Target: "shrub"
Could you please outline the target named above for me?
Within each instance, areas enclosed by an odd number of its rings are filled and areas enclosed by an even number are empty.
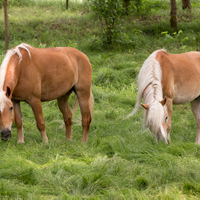
[[[120,0],[114,0],[116,1],[110,0],[106,0],[108,1],[102,0],[88,0],[90,4],[91,8],[91,9],[97,17],[98,17],[100,21],[103,34],[102,40],[103,38],[103,43],[111,48],[112,48],[113,42],[118,38],[120,30],[119,27],[119,20],[123,12],[123,8],[122,1]]]

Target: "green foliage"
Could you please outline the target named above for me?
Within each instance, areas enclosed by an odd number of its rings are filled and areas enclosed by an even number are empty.
[[[35,4],[35,1],[33,0],[9,0],[8,3],[9,3],[9,7],[16,6],[30,6]],[[4,4],[4,0],[0,0],[0,4],[4,5],[2,4]]]
[[[108,45],[111,49],[114,41],[115,42],[118,37],[120,31],[120,27],[119,20],[122,14],[123,7],[122,5],[122,1],[120,0],[113,1],[111,0],[106,0],[108,1],[102,0],[88,0],[90,4],[91,8],[91,9],[99,19],[101,24],[101,26],[103,33],[103,42],[106,46]]]
[[[4,0],[0,0],[0,9],[4,7]]]
[[[147,16],[151,13],[159,12],[160,9],[167,9],[168,7],[166,3],[166,1],[154,0],[155,1],[147,0],[131,0],[130,2],[129,9],[129,13],[137,16]]]

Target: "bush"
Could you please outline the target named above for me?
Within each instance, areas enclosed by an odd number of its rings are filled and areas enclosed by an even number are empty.
[[[114,0],[116,1],[110,0],[106,0],[108,1],[102,0],[88,0],[90,4],[91,8],[91,9],[94,13],[99,19],[100,21],[103,34],[102,40],[103,38],[103,43],[111,48],[112,48],[113,42],[118,38],[120,31],[119,20],[123,12],[123,8],[122,1],[120,0]]]

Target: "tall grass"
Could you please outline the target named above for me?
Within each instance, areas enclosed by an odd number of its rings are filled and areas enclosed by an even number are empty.
[[[91,126],[88,143],[81,144],[82,129],[80,121],[80,110],[78,110],[73,119],[73,141],[65,142],[65,134],[62,116],[55,101],[43,103],[43,109],[49,143],[43,144],[39,132],[36,127],[34,117],[29,105],[22,103],[22,113],[24,125],[25,144],[17,144],[17,134],[14,124],[12,129],[13,137],[7,142],[0,141],[0,198],[5,199],[147,199],[199,199],[200,195],[200,146],[194,144],[196,133],[195,121],[189,104],[173,107],[171,139],[172,143],[168,145],[156,142],[149,131],[143,127],[143,112],[142,107],[134,117],[124,120],[126,115],[130,113],[136,101],[137,91],[136,77],[143,62],[154,50],[163,48],[172,53],[179,53],[194,50],[199,50],[199,20],[200,14],[198,5],[193,3],[193,9],[192,14],[181,10],[178,3],[179,24],[177,31],[171,30],[169,26],[169,1],[145,1],[153,7],[146,15],[142,13],[138,14],[132,13],[128,16],[124,16],[122,20],[123,27],[120,40],[116,42],[112,51],[104,50],[101,45],[99,21],[91,15],[87,2],[70,1],[69,10],[65,11],[65,0],[52,1],[23,1],[10,1],[9,15],[10,23],[10,49],[23,41],[36,47],[70,46],[79,49],[89,57],[93,67],[92,89],[95,101],[94,119]],[[0,16],[0,62],[4,57],[4,33],[3,8]],[[157,3],[164,6],[158,8]],[[70,106],[74,100],[70,98]]]

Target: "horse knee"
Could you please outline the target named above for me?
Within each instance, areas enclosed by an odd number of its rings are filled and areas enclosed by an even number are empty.
[[[19,121],[15,120],[15,125],[17,129],[22,129],[23,125],[23,124],[22,120]]]
[[[22,116],[20,115],[15,114],[15,120],[14,118],[15,126],[18,128],[22,128],[23,124],[22,120]]]
[[[83,127],[87,127],[91,125],[90,124],[92,120],[91,116],[90,114],[87,118],[83,118],[82,121],[82,125]]]
[[[71,126],[72,124],[72,118],[70,117],[66,118],[68,119],[64,119],[65,125],[67,126]]]

